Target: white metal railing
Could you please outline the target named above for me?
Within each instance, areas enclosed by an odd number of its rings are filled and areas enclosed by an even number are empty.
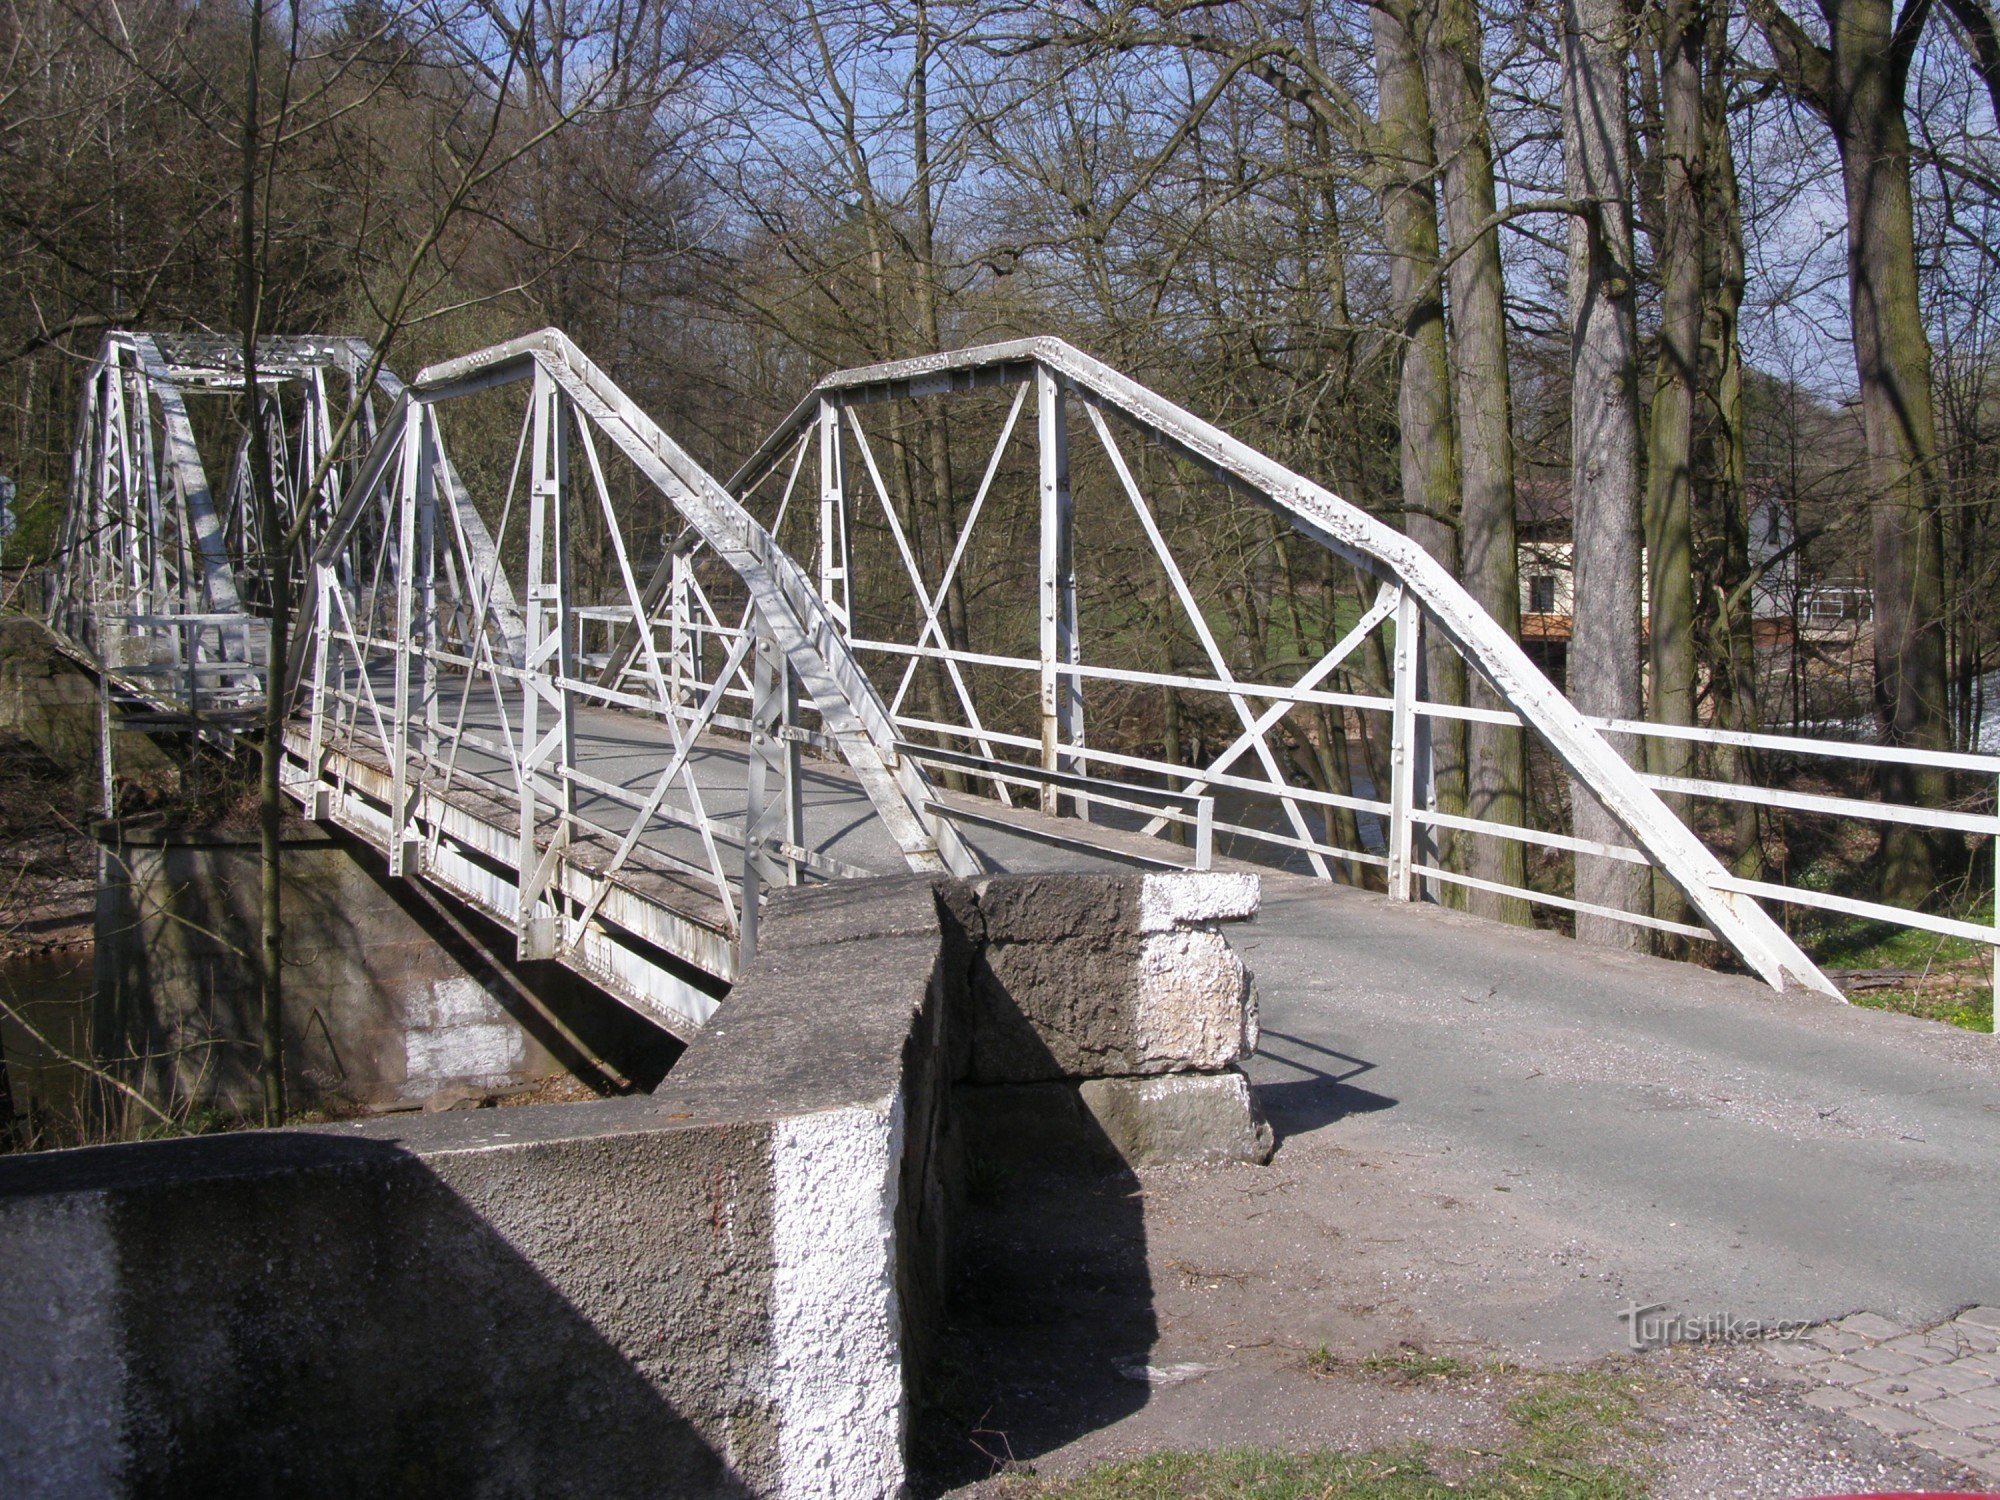
[[[807,844],[798,758],[807,745],[844,758],[912,868],[974,868],[957,838],[931,814],[932,788],[914,763],[897,756],[888,717],[805,579],[750,517],[561,335],[546,332],[423,372],[394,405],[373,453],[314,551],[309,676],[299,685],[306,727],[293,785],[314,816],[350,821],[386,848],[392,872],[439,880],[511,924],[523,957],[564,960],[684,1032],[703,1023],[715,1003],[710,990],[632,947],[631,935],[724,982],[754,953],[761,893],[769,886],[864,873]],[[483,498],[493,529],[475,536],[465,520],[480,514],[445,453],[440,419],[451,405],[511,386],[525,393],[505,489]],[[666,501],[684,530],[656,579],[642,585],[612,495],[611,464],[621,462]],[[610,775],[587,741],[595,730],[623,736],[638,722],[652,727],[640,750],[659,756],[634,787]],[[586,517],[600,527],[613,567],[594,592],[582,584],[576,532]]]
[[[2000,927],[1729,872],[1660,796],[1954,831],[2000,843],[2000,815],[1634,770],[1628,747],[1662,737],[1774,755],[1922,765],[2000,787],[2000,758],[1586,718],[1415,542],[1059,340],[1030,340],[840,373],[821,383],[727,487],[706,473],[558,332],[546,331],[428,370],[407,389],[384,374],[389,413],[359,412],[366,447],[334,464],[328,371],[353,375],[366,351],[346,340],[279,341],[269,374],[299,395],[261,400],[285,506],[311,504],[302,622],[285,690],[298,708],[289,785],[309,806],[378,840],[396,870],[443,881],[513,925],[524,953],[557,957],[697,1025],[714,999],[624,941],[631,934],[724,981],[754,948],[759,892],[773,884],[861,873],[803,837],[798,787],[802,749],[841,759],[912,868],[978,868],[956,825],[983,825],[1130,855],[1130,833],[1174,837],[1159,862],[1204,868],[1221,852],[1254,851],[1329,878],[1373,868],[1399,899],[1437,899],[1448,886],[1726,943],[1767,981],[1838,993],[1761,903],[1808,908],[1986,944],[2000,956]],[[243,389],[226,350],[118,333],[87,382],[51,616],[151,701],[225,716],[261,701],[266,647],[255,599],[270,559],[245,479],[246,439],[218,507],[203,475],[185,396]],[[1320,619],[1320,647],[1281,667],[1260,667],[1220,630],[1202,534],[1248,509],[1372,580],[1370,590]],[[1437,726],[1452,721],[1534,734],[1625,831],[1614,843],[1439,805]],[[1505,865],[1445,858],[1449,841],[1623,861],[1666,873],[1688,911],[1623,910],[1496,876]],[[988,439],[970,496],[944,494],[950,534],[920,535],[908,401],[993,392],[984,414],[949,405],[952,444]],[[526,393],[505,488],[475,498],[445,448],[442,412],[506,386]],[[1110,722],[1121,703],[1148,694],[1211,704],[1223,734],[1184,765]],[[657,726],[663,759],[635,789],[577,752],[577,723],[591,714],[637,716]],[[1193,660],[1173,659],[1142,630],[1111,642],[1085,600],[1141,567]],[[609,475],[620,464],[671,518],[658,561],[642,580]],[[1427,675],[1441,648],[1460,656],[1484,703],[1436,702]],[[610,576],[583,588],[573,532],[587,517],[609,544]],[[631,899],[640,868],[680,883],[680,918]],[[925,768],[981,786],[993,808],[939,793]],[[1232,510],[1188,486],[1190,472],[1254,503]],[[1201,511],[1194,525],[1161,511],[1163,486]],[[1072,429],[1088,508],[1079,522]]]
[[[1091,819],[1088,797],[1064,798],[1062,777],[1115,776],[1157,798],[1173,793],[1219,797],[1241,812],[1209,814],[1212,835],[1332,877],[1343,865],[1379,868],[1393,896],[1419,900],[1449,885],[1729,945],[1766,980],[1840,993],[1759,903],[1808,907],[1983,942],[2000,958],[2000,928],[1730,873],[1659,797],[1752,801],[1795,814],[1902,822],[2000,839],[2000,816],[1639,772],[1618,747],[1650,735],[1770,752],[1939,766],[1995,784],[2000,759],[1593,719],[1578,713],[1436,562],[1405,536],[1058,340],[1039,338],[841,372],[820,383],[731,481],[749,505],[783,479],[773,530],[798,556],[815,558],[817,588],[880,679],[899,730],[1008,804],[1024,790],[1044,811]],[[1223,483],[1378,582],[1374,597],[1326,652],[1286,674],[1253,671],[1220,640],[1184,524],[1178,548],[1114,426]],[[1564,769],[1616,817],[1628,841],[1612,843],[1438,807],[1431,726],[1443,721],[1518,727],[1540,738]],[[1113,511],[1128,529],[1127,552],[1147,560],[1202,666],[1150,670],[1082,635],[1078,578],[1089,539],[1104,540]],[[1691,919],[1595,904],[1441,860],[1446,834],[1633,863],[1664,871],[1685,897]],[[910,533],[907,460],[914,424],[934,419],[905,403],[991,391],[984,412],[950,421],[954,448],[982,430],[979,480],[948,533],[920,546]],[[1225,743],[1183,766],[1118,736],[1091,744],[1084,722],[1133,692],[1197,696],[1233,722]],[[1446,640],[1503,708],[1437,703],[1426,691],[1426,638]],[[1367,770],[1306,785],[1286,767],[1286,739],[1326,738],[1330,724]],[[1070,440],[1078,426],[1098,470],[1091,493],[1093,526],[1078,530]],[[951,622],[947,601],[969,586],[987,607]],[[791,504],[802,473],[818,477],[818,506]],[[919,671],[935,673],[928,712],[911,701]],[[1038,622],[1032,645],[1007,629],[1008,614]],[[1359,843],[1332,837],[1336,814],[1357,820]],[[1155,807],[1142,827],[1158,834],[1173,824]],[[1098,588],[1121,563],[1097,563]],[[1222,505],[1200,513],[1227,525]]]

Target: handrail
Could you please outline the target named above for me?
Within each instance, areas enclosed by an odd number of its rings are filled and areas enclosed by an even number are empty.
[[[825,378],[795,407],[730,481],[736,493],[758,484],[831,402],[908,399],[1044,378],[1127,422],[1274,511],[1298,531],[1365,571],[1409,592],[1423,613],[1628,832],[1716,934],[1775,989],[1798,985],[1837,999],[1842,994],[1756,901],[1724,886],[1725,868],[1453,576],[1415,541],[1213,425],[1058,338],[1031,338],[841,371]]]

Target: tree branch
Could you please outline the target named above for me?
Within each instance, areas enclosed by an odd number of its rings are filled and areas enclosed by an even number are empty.
[[[1830,115],[1833,89],[1831,53],[1811,38],[1798,23],[1773,0],[1746,0],[1746,10],[1772,51],[1779,77],[1787,91],[1825,120]]]

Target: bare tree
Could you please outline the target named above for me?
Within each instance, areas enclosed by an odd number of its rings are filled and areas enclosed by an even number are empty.
[[[1514,456],[1504,273],[1499,245],[1494,153],[1486,109],[1487,81],[1476,0],[1424,0],[1424,63],[1442,180],[1453,382],[1461,479],[1460,579],[1478,602],[1510,634],[1518,635],[1520,614]],[[1467,804],[1470,816],[1504,824],[1525,823],[1526,753],[1521,729],[1482,721],[1468,729]],[[1469,864],[1475,877],[1517,888],[1527,885],[1524,846],[1512,840],[1487,836],[1476,841]],[[1474,911],[1526,925],[1531,919],[1528,904],[1521,899],[1477,890],[1469,902]],[[1483,707],[1504,707],[1490,689],[1476,683],[1471,698]]]
[[[1378,98],[1378,127],[1374,139],[1378,194],[1390,271],[1391,294],[1399,321],[1398,398],[1399,468],[1406,530],[1456,577],[1460,570],[1461,498],[1439,240],[1435,145],[1417,27],[1421,15],[1411,5],[1384,3],[1370,9]],[[1467,809],[1467,727],[1459,720],[1442,720],[1433,726],[1433,778],[1439,809],[1461,817]],[[1463,660],[1448,641],[1431,640],[1426,658],[1430,690],[1438,702],[1464,704],[1467,675]],[[1438,853],[1448,868],[1464,869],[1464,852],[1448,839]]]
[[[1657,352],[1647,436],[1647,476],[1644,514],[1649,624],[1650,720],[1681,727],[1695,723],[1695,557],[1694,550],[1696,405],[1702,390],[1702,338],[1708,302],[1708,245],[1719,227],[1707,210],[1706,148],[1709,136],[1703,94],[1708,18],[1705,0],[1666,0],[1654,18],[1658,125],[1649,166],[1654,185],[1651,229],[1660,302]],[[1691,768],[1690,741],[1660,737],[1646,742],[1647,767],[1656,774],[1685,777]],[[1680,917],[1679,894],[1662,879],[1654,885],[1655,914],[1671,919]]]
[[[1636,291],[1626,74],[1630,50],[1622,0],[1563,0],[1564,169],[1568,195],[1580,206],[1569,222],[1569,266],[1574,612],[1567,673],[1570,696],[1584,712],[1624,720],[1640,716],[1640,559]],[[1623,861],[1581,854],[1576,861],[1575,887],[1578,900],[1617,912],[1649,907],[1644,869]],[[1620,825],[1581,784],[1572,783],[1573,822],[1577,836],[1608,844],[1620,840]],[[1633,947],[1640,931],[1628,923],[1580,910],[1575,927],[1580,940]]]
[[[1919,297],[1911,187],[1911,144],[1904,103],[1911,62],[1932,7],[1928,0],[1907,0],[1899,14],[1890,0],[1818,0],[1827,39],[1824,45],[1773,0],[1749,0],[1788,91],[1825,121],[1839,150],[1847,212],[1848,301],[1868,464],[1866,480],[1873,530],[1875,713],[1884,742],[1935,751],[1951,747],[1944,633],[1944,567],[1937,429],[1933,401],[1931,354]],[[1881,837],[1880,882],[1885,898],[1916,904],[1931,896],[1940,879],[1943,839],[1913,826],[1890,822]],[[1942,807],[1951,793],[1942,771],[1889,762],[1880,771],[1883,798]]]

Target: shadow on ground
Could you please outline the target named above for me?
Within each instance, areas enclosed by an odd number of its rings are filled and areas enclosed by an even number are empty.
[[[1299,1037],[1265,1028],[1259,1055],[1266,1065],[1274,1062],[1301,1076],[1256,1082],[1255,1095],[1281,1144],[1289,1138],[1321,1128],[1352,1115],[1372,1113],[1394,1107],[1399,1101],[1360,1086],[1352,1081],[1373,1071],[1376,1064]]]
[[[915,1454],[916,1494],[931,1496],[1032,1460],[1136,1411],[1148,1401],[1147,1361],[1158,1334],[1139,1183],[1129,1171],[1098,1177],[1046,1175],[998,1178],[976,1173],[973,1198],[963,1213],[960,1248],[962,1271],[933,1400],[919,1416]]]
[[[961,1271],[935,1389],[917,1419],[915,1452],[918,1495],[931,1495],[1022,1467],[1141,1410],[1176,1371],[1153,1360],[1161,1330],[1139,1177],[1128,1171],[1088,1176],[1001,1170],[975,1161],[958,1246]],[[1356,1114],[1392,1108],[1398,1101],[1354,1084],[1375,1065],[1299,1038],[1266,1032],[1277,1061],[1300,1076],[1256,1085],[1257,1098],[1281,1141]]]

